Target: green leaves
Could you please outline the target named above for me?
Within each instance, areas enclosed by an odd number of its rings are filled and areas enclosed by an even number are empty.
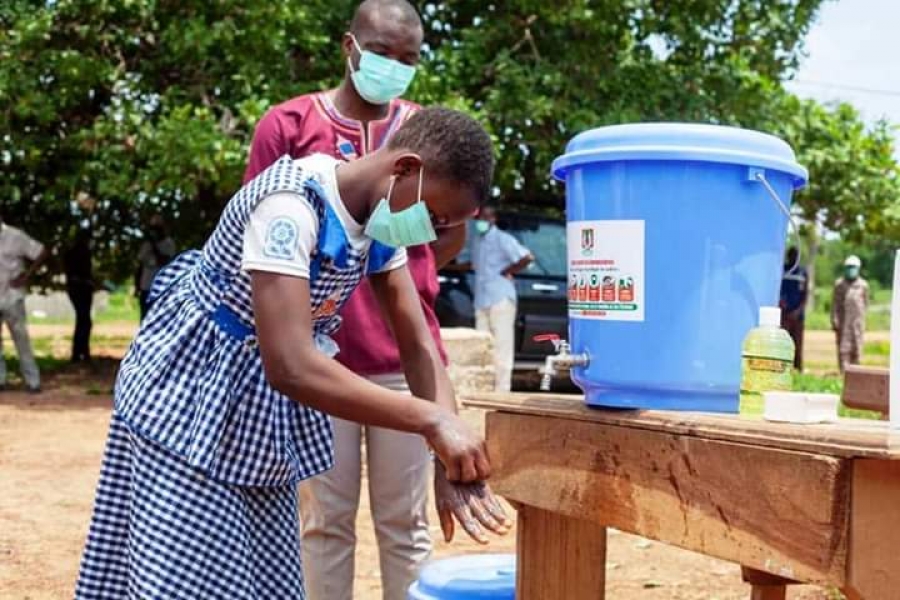
[[[856,110],[847,103],[827,107],[810,100],[803,100],[783,94],[773,105],[768,128],[788,141],[798,154],[798,160],[810,170],[810,182],[807,188],[799,193],[795,200],[805,221],[818,223],[853,240],[860,241],[865,234],[896,239],[900,232],[900,221],[897,217],[900,203],[900,170],[893,156],[893,133],[888,123],[880,122],[867,128]]]
[[[150,213],[162,212],[174,226],[174,235],[183,247],[200,243],[217,220],[220,209],[240,184],[253,125],[272,103],[335,83],[341,74],[339,50],[332,39],[352,10],[349,2],[300,2],[284,0],[251,4],[235,0],[199,1],[60,0],[54,3],[22,2],[5,2],[0,14],[5,26],[0,32],[0,193],[5,217],[60,250],[80,221],[90,218],[100,240],[97,255],[103,276],[121,280],[131,274],[140,226]],[[89,214],[73,201],[79,191],[99,200]]]
[[[139,225],[153,211],[167,215],[181,246],[199,244],[213,227],[224,204],[240,183],[254,125],[269,107],[296,95],[336,85],[346,67],[338,44],[357,3],[346,0],[277,0],[249,3],[238,0],[58,0],[54,3],[6,0],[0,10],[0,194],[5,215],[41,239],[59,247],[79,220],[89,218],[105,242],[97,252],[103,277],[121,279],[131,273]],[[479,117],[495,138],[498,155],[497,183],[505,204],[540,210],[560,210],[562,189],[549,179],[549,165],[576,132],[604,124],[656,120],[687,120],[739,125],[774,131],[790,141],[812,173],[812,186],[797,198],[805,217],[822,219],[829,227],[852,233],[898,231],[897,178],[887,125],[866,129],[850,107],[825,108],[787,96],[779,82],[794,70],[803,39],[822,0],[697,0],[686,4],[653,0],[512,0],[494,3],[474,0],[420,2],[426,30],[425,59],[410,95],[415,101],[457,107]],[[72,201],[79,191],[99,200],[90,215]]]

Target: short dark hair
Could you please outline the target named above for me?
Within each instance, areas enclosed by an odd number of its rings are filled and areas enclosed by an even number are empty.
[[[463,112],[441,107],[420,109],[409,118],[390,140],[388,149],[407,149],[421,155],[426,173],[436,174],[470,188],[482,206],[490,197],[494,166],[493,144],[490,137],[483,127],[473,118]]]
[[[420,27],[422,26],[420,14],[414,6],[406,0],[365,0],[360,3],[355,12],[350,24],[350,31],[355,34],[359,34],[364,26],[370,22],[370,18],[373,13],[378,12],[393,10],[404,24],[413,24]]]

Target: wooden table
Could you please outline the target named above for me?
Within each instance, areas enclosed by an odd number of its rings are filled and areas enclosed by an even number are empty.
[[[469,398],[467,406],[487,409],[487,440],[494,470],[491,486],[518,508],[518,566],[517,600],[596,600],[604,597],[607,526],[741,564],[756,599],[784,598],[785,583],[800,582],[840,588],[853,600],[895,600],[900,598],[900,438],[879,421],[844,421],[839,424],[806,426],[770,423],[731,416],[646,411],[638,412],[589,409],[575,396],[504,394]]]

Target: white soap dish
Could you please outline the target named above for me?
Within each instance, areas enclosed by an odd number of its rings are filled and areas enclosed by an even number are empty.
[[[839,397],[834,394],[828,394],[797,392],[782,392],[764,392],[764,418],[768,421],[811,424],[836,422],[838,418]]]

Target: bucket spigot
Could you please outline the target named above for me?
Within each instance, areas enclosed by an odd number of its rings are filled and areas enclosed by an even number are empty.
[[[541,334],[532,338],[536,342],[550,342],[554,345],[555,353],[546,357],[544,365],[538,371],[542,375],[540,387],[541,391],[550,391],[553,378],[557,376],[560,371],[568,371],[575,367],[587,367],[591,361],[586,353],[571,355],[569,343],[555,334]]]

